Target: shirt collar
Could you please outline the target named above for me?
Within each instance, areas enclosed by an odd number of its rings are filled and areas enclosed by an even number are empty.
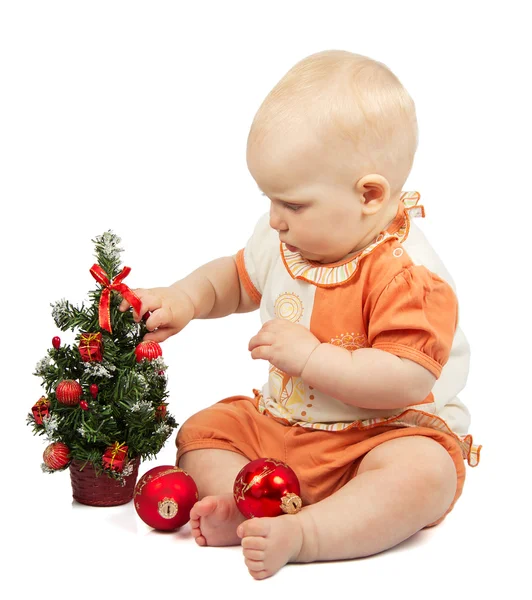
[[[424,207],[418,204],[420,197],[419,192],[404,192],[401,197],[399,206],[396,216],[386,229],[379,234],[368,246],[351,256],[336,263],[326,264],[311,261],[303,257],[298,251],[294,252],[289,251],[284,243],[280,243],[280,252],[285,266],[292,278],[303,280],[321,287],[332,287],[347,282],[355,275],[361,262],[377,248],[391,239],[397,239],[401,244],[407,239],[410,229],[410,219],[414,217],[425,217]]]

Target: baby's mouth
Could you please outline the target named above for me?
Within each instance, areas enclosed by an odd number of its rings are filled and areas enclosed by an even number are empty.
[[[298,248],[289,244],[285,243],[286,248],[291,252],[295,252],[299,249]]]

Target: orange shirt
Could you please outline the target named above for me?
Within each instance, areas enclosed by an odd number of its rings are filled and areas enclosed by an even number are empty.
[[[362,348],[376,348],[419,363],[438,378],[450,354],[457,325],[458,305],[454,291],[448,283],[424,266],[415,264],[403,246],[410,229],[410,210],[423,214],[423,207],[417,206],[418,194],[405,194],[395,220],[365,249],[343,261],[329,265],[309,262],[297,252],[293,253],[280,243],[276,232],[270,228],[267,218],[262,218],[247,245],[237,255],[239,276],[250,296],[259,303],[262,323],[274,318],[283,318],[305,325],[322,342],[337,345],[352,351]],[[360,408],[349,405],[309,387],[300,377],[291,377],[270,364],[268,383],[263,386],[258,408],[288,423],[320,429],[339,430],[354,426],[362,427],[387,421],[396,417],[406,409],[385,410]],[[424,413],[437,414],[438,410],[432,394],[420,405]]]

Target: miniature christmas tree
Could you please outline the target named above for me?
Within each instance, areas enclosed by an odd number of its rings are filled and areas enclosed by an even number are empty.
[[[66,469],[72,461],[92,465],[97,476],[108,476],[124,484],[124,478],[131,473],[133,463],[156,456],[177,424],[167,411],[166,370],[159,343],[141,340],[147,331],[143,321],[135,323],[131,311],[121,312],[118,308],[124,296],[139,313],[141,309],[141,302],[122,280],[130,273],[129,267],[120,268],[120,239],[109,230],[94,240],[97,263],[89,270],[99,285],[89,295],[90,302],[77,307],[63,299],[51,305],[54,320],[60,331],[77,331],[74,346],[64,345],[56,335],[46,355],[37,365],[34,374],[41,378],[45,393],[33,407],[28,419],[34,433],[45,437],[50,443],[44,453],[43,471],[50,472]]]

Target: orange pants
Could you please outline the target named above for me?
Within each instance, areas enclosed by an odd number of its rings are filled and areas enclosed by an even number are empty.
[[[185,452],[198,449],[223,449],[239,453],[251,461],[257,458],[273,458],[283,461],[295,471],[300,483],[303,504],[313,504],[332,494],[342,487],[356,475],[360,464],[366,454],[380,444],[392,439],[409,436],[426,436],[434,439],[448,451],[455,464],[458,478],[456,493],[451,506],[444,516],[427,527],[439,524],[452,509],[462,492],[465,478],[465,467],[460,448],[452,436],[430,428],[379,426],[364,430],[352,428],[341,431],[327,431],[287,425],[268,415],[260,413],[256,408],[257,400],[242,396],[235,396],[221,401],[189,418],[179,429],[176,442],[178,448],[176,465]]]

